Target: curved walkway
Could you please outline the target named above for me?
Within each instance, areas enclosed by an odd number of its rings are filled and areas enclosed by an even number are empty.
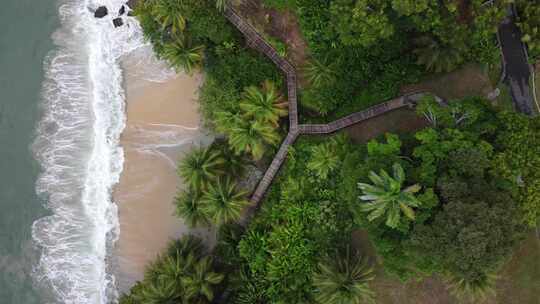
[[[505,79],[509,87],[515,106],[518,111],[528,115],[536,115],[536,110],[540,110],[534,99],[529,83],[532,76],[532,68],[528,61],[527,49],[521,39],[522,35],[520,30],[515,22],[517,12],[514,4],[510,4],[508,8],[508,13],[506,18],[500,25],[498,29],[498,36],[505,75]]]
[[[248,223],[250,219],[259,207],[263,197],[274,179],[287,156],[289,148],[301,134],[327,134],[336,132],[352,125],[403,107],[410,106],[420,98],[424,93],[414,93],[398,97],[394,99],[381,103],[359,112],[354,113],[327,124],[298,124],[297,87],[297,78],[295,69],[292,64],[278,54],[276,50],[244,19],[239,15],[235,11],[229,4],[223,13],[227,19],[244,35],[248,45],[264,54],[276,64],[284,73],[286,77],[289,106],[289,131],[287,135],[252,195],[250,201],[252,204],[248,209],[243,221],[244,225]]]

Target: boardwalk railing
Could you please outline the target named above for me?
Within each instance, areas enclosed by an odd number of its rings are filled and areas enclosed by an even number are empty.
[[[282,70],[286,77],[289,106],[289,131],[287,135],[252,195],[250,199],[252,205],[248,207],[242,224],[247,225],[260,206],[263,198],[285,160],[290,146],[294,144],[299,135],[304,134],[327,134],[335,132],[360,122],[412,104],[425,94],[421,92],[411,93],[376,105],[365,110],[354,113],[327,124],[298,124],[297,99],[297,78],[294,66],[285,59],[281,57],[273,47],[243,18],[228,4],[223,15],[244,35],[248,44],[255,49],[261,52],[271,60]],[[441,98],[436,97],[438,101]]]

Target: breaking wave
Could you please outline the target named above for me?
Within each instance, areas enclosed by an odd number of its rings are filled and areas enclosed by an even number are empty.
[[[117,297],[114,276],[107,271],[108,252],[118,235],[117,210],[111,196],[111,187],[118,182],[123,163],[123,152],[119,144],[119,137],[125,125],[124,92],[122,86],[122,71],[120,67],[120,59],[123,55],[144,45],[140,28],[134,18],[123,16],[124,25],[115,29],[111,20],[119,16],[119,10],[126,0],[63,0],[59,7],[61,26],[52,36],[57,48],[50,53],[45,62],[45,80],[43,85],[42,117],[37,129],[33,150],[42,168],[42,172],[36,184],[36,191],[44,199],[51,214],[33,223],[33,239],[41,250],[40,261],[35,270],[35,276],[39,284],[44,284],[52,290],[58,303],[97,304],[114,302]],[[94,18],[93,10],[102,5],[107,6],[109,14],[102,19]]]

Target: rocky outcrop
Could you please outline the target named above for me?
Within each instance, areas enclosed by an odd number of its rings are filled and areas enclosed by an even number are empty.
[[[108,15],[108,11],[107,7],[103,6],[99,6],[94,13],[94,17],[97,18],[102,18]]]
[[[129,8],[134,9],[136,7],[138,0],[128,0],[126,3],[126,4]]]
[[[113,18],[113,23],[115,27],[115,28],[119,27],[123,25],[123,21],[122,18],[115,18],[114,20]]]

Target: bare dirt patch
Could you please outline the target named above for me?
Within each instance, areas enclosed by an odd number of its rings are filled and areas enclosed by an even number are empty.
[[[424,128],[428,125],[427,121],[424,118],[417,116],[413,110],[406,108],[401,108],[380,116],[356,124],[345,129],[345,130],[352,140],[359,143],[366,142],[372,139],[389,132],[392,133],[407,133]]]
[[[403,86],[401,90],[402,94],[418,91],[428,91],[447,99],[460,99],[469,96],[487,96],[493,89],[489,76],[478,64],[467,64],[461,68],[450,73],[431,76],[420,83]]]
[[[260,0],[247,0],[241,2],[236,8],[242,16],[243,16],[261,33],[277,39],[286,44],[287,48],[287,58],[299,71],[303,68],[309,55],[309,51],[308,46],[303,37],[301,31],[296,15],[291,10],[278,10],[265,7]],[[301,82],[303,84],[302,73],[298,73]]]

